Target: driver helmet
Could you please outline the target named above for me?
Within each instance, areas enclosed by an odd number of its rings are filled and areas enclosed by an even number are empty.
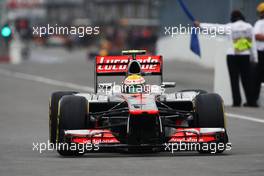
[[[144,92],[145,79],[142,76],[138,74],[133,74],[128,76],[127,76],[123,82],[123,89],[125,92],[126,93],[140,93]]]

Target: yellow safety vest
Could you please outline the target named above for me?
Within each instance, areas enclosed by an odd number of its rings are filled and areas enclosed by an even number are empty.
[[[239,39],[233,42],[233,43],[235,50],[239,51],[240,52],[244,52],[242,51],[249,50],[251,47],[252,49],[252,42],[246,38],[243,38]]]

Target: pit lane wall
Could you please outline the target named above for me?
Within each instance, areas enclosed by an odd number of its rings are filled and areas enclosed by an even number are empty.
[[[210,37],[212,36],[200,35],[199,37],[201,49],[202,56],[200,58],[191,52],[190,47],[190,35],[178,35],[173,37],[167,36],[160,38],[157,44],[157,53],[163,55],[165,63],[167,59],[178,61],[176,60],[187,62],[195,63],[205,67],[206,68],[214,68],[214,91],[222,96],[224,101],[225,105],[232,105],[232,100],[230,84],[226,61],[226,52],[228,47],[231,46],[231,42],[228,41],[226,37],[222,36]]]

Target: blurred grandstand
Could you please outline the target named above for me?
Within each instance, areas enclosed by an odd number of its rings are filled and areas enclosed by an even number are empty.
[[[69,49],[76,47],[88,47],[90,52],[90,56],[97,54],[105,55],[119,53],[123,49],[145,49],[152,53],[156,53],[156,44],[158,37],[164,35],[163,26],[170,26],[180,24],[186,24],[190,23],[186,17],[182,12],[176,0],[83,0],[0,0],[1,25],[6,22],[12,24],[15,28],[17,33],[16,37],[20,37],[26,44],[30,39],[39,45],[48,45],[53,44],[66,46]],[[220,1],[204,0],[195,1],[191,0],[185,0],[185,2],[196,17],[202,21],[205,20],[209,22],[227,23],[229,20],[229,14],[232,9],[239,9],[243,11],[249,22],[253,23],[256,19],[255,7],[261,0],[248,1],[246,0],[224,0]],[[71,35],[52,36],[40,37],[32,35],[32,26],[44,26],[47,24],[54,25],[56,24],[66,26],[100,26],[100,35],[96,36],[91,35],[82,37]],[[206,6],[206,10],[199,10]]]

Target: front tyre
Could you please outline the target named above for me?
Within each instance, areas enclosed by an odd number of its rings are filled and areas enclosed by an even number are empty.
[[[72,95],[78,92],[68,91],[59,91],[52,93],[52,94],[49,101],[49,136],[50,142],[54,144],[56,143],[57,127],[58,107],[59,100],[64,96],[67,95]]]
[[[59,109],[58,116],[59,114],[58,134],[59,132],[58,141],[59,145],[67,146],[67,147],[59,148],[57,150],[60,155],[65,156],[73,156],[85,154],[83,152],[83,150],[81,154],[77,147],[73,150],[69,148],[72,144],[70,142],[72,141],[66,141],[65,135],[64,132],[66,130],[70,130],[87,129],[89,125],[89,120],[87,117],[87,101],[84,97],[69,95],[70,96],[65,96],[60,100],[59,105]]]
[[[201,128],[223,128],[225,127],[225,123],[223,105],[222,99],[218,94],[210,93],[208,94],[199,94],[195,99],[194,107],[195,111],[195,123],[196,127]]]
[[[194,123],[195,127],[200,128],[225,128],[225,118],[223,104],[222,98],[217,94],[211,93],[209,94],[200,94],[195,98],[194,105],[195,115],[194,119]],[[214,144],[219,145],[220,143],[225,144],[228,142],[228,137],[226,133],[222,134],[219,134],[218,141]],[[207,149],[201,149],[197,151],[200,153],[221,153],[226,149],[224,148],[220,150],[213,151],[209,148],[205,148]],[[212,146],[212,144],[206,143],[202,144],[203,145],[208,145],[208,144]]]

